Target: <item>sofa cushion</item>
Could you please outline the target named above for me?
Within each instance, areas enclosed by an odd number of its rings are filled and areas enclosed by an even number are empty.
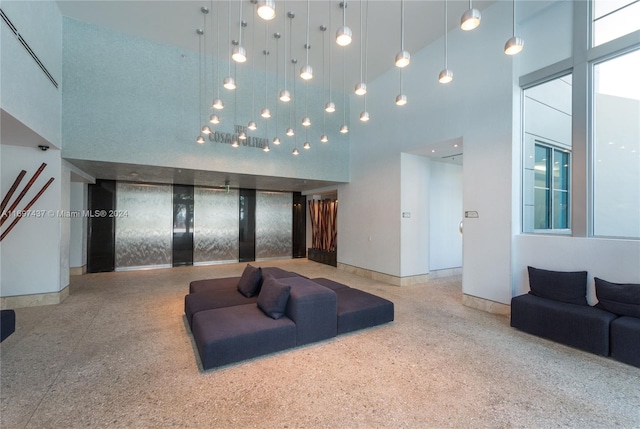
[[[197,293],[207,291],[225,289],[231,289],[236,291],[240,277],[228,277],[222,278],[207,279],[192,281],[189,287],[189,293]]]
[[[618,315],[640,318],[640,284],[626,284],[612,283],[596,277],[595,282],[596,293],[600,306],[609,311]]]
[[[623,316],[617,318],[611,322],[610,329],[610,351],[611,357],[617,360],[640,368],[640,319],[627,316]]]
[[[272,318],[277,320],[283,316],[286,308],[290,293],[291,287],[288,285],[282,283],[270,276],[267,276],[264,281],[257,301],[258,307],[267,315]]]
[[[530,293],[511,298],[511,326],[531,334],[545,338],[570,346],[604,356],[608,356],[610,348],[610,322],[618,317],[614,314],[594,307],[573,305],[535,296]]]
[[[239,281],[237,287],[239,292],[241,293],[246,297],[251,297],[257,294],[262,280],[262,273],[261,268],[256,268],[249,264],[247,264]]]
[[[296,328],[294,323],[286,317],[275,320],[268,317],[253,304],[202,311],[194,315],[192,332],[201,360],[204,370],[291,348],[296,346]]]
[[[189,325],[191,328],[193,316],[198,312],[212,309],[249,304],[257,302],[257,296],[249,297],[248,298],[243,295],[234,287],[233,289],[213,289],[189,294],[185,296],[185,314]]]
[[[540,297],[562,302],[587,306],[586,294],[587,280],[587,271],[571,272],[563,272],[543,270],[529,266],[528,269],[531,294]]]

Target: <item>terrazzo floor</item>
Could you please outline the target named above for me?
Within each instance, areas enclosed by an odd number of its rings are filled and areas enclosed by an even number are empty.
[[[183,299],[191,280],[240,275],[245,264],[236,264],[96,274],[72,277],[70,296],[60,305],[17,309],[17,331],[0,345],[1,428],[174,428],[509,428],[513,427],[640,428],[640,369],[525,334],[509,327],[509,319],[462,306],[461,277],[440,278],[421,285],[402,287],[391,286],[305,260],[287,260],[256,264],[277,266],[312,277],[326,277],[387,298],[395,303],[395,322],[318,343],[203,372],[183,314]]]

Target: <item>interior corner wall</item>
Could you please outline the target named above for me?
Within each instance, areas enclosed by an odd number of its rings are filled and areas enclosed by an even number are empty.
[[[459,231],[460,222],[463,221],[463,182],[462,178],[463,166],[450,163],[432,161],[430,165],[429,208],[429,270],[434,271],[462,267],[462,245],[463,239]]]
[[[58,216],[60,224],[60,291],[69,285],[70,267],[70,216],[64,215],[70,211],[70,186],[71,172],[68,166],[61,163],[61,171],[59,187],[60,187],[60,208],[61,212]]]
[[[412,152],[429,144],[462,137],[464,146],[463,191],[464,210],[478,210],[479,218],[466,221],[463,254],[463,293],[505,303],[511,299],[511,276],[512,150],[512,127],[513,59],[502,52],[504,43],[511,31],[511,3],[498,2],[483,11],[483,24],[472,32],[465,32],[457,28],[449,32],[449,66],[456,74],[452,83],[443,86],[436,78],[442,67],[442,38],[418,52],[412,53],[412,64],[403,71],[404,88],[409,104],[400,108],[393,103],[399,87],[399,72],[397,68],[392,69],[368,84],[368,104],[371,121],[363,125],[358,119],[362,100],[351,96],[351,182],[340,187],[338,262],[401,277],[401,260],[410,256],[401,252],[401,169],[400,152]]]
[[[87,235],[87,218],[79,214],[79,216],[70,218],[69,260],[69,266],[75,268],[79,268],[86,265]],[[88,209],[87,204],[87,184],[79,182],[70,182],[70,210],[81,214]]]
[[[401,153],[401,213],[398,214],[401,220],[401,257],[400,277],[423,275],[429,273],[430,249],[429,243],[430,237],[429,221],[430,217],[430,160],[426,157],[403,153]]]
[[[3,0],[1,6],[3,11],[15,26],[23,38],[57,82],[59,87],[55,87],[4,22],[0,23],[1,64],[0,81],[0,104],[4,110],[47,140],[54,146],[61,148],[62,56],[62,17],[55,1],[9,1]]]
[[[59,150],[40,151],[36,148],[9,145],[4,142],[0,145],[1,171],[1,192],[4,197],[22,169],[28,171],[19,188],[23,188],[43,162],[48,164],[18,207],[21,211],[51,177],[55,178],[53,182],[31,208],[33,215],[22,218],[0,244],[1,259],[0,264],[0,296],[4,297],[36,294],[55,293],[63,289],[68,283],[68,273],[66,283],[60,281],[65,275],[61,271],[61,249],[64,247],[61,242],[61,222],[57,212],[63,208],[62,203],[63,183],[62,164]],[[16,218],[10,218],[3,226],[3,230]]]

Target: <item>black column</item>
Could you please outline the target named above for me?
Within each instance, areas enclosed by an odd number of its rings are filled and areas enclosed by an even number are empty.
[[[255,225],[256,191],[253,189],[239,189],[239,262],[246,262],[255,261]]]
[[[293,212],[292,239],[292,254],[293,258],[305,258],[306,256],[306,196],[304,196],[298,192],[293,192],[293,204],[292,208]]]
[[[110,271],[114,271],[115,267],[115,217],[108,214],[116,209],[116,182],[112,180],[96,180],[96,184],[88,184],[88,204],[89,214],[88,218],[87,255],[87,272],[92,273]]]
[[[191,185],[173,185],[173,246],[172,250],[173,258],[172,262],[174,266],[182,266],[193,265],[193,222],[194,200],[194,187]]]

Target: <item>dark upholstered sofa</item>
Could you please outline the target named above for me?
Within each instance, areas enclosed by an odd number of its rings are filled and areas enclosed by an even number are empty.
[[[324,278],[309,279],[298,274],[275,267],[254,268],[248,264],[241,277],[202,280],[191,282],[190,292],[185,298],[185,316],[189,324],[204,370],[331,338],[340,334],[389,322],[394,318],[393,302]]]
[[[15,324],[16,320],[15,315],[15,311],[12,309],[4,309],[0,311],[0,342],[3,341],[15,331]]]
[[[608,356],[625,363],[640,367],[640,284],[615,284],[595,277],[596,294],[600,302],[594,306],[588,305],[586,298],[587,272],[561,272],[542,270],[532,267],[528,267],[531,292],[512,298],[511,305],[511,326],[528,333],[568,345],[586,351],[604,356]]]

